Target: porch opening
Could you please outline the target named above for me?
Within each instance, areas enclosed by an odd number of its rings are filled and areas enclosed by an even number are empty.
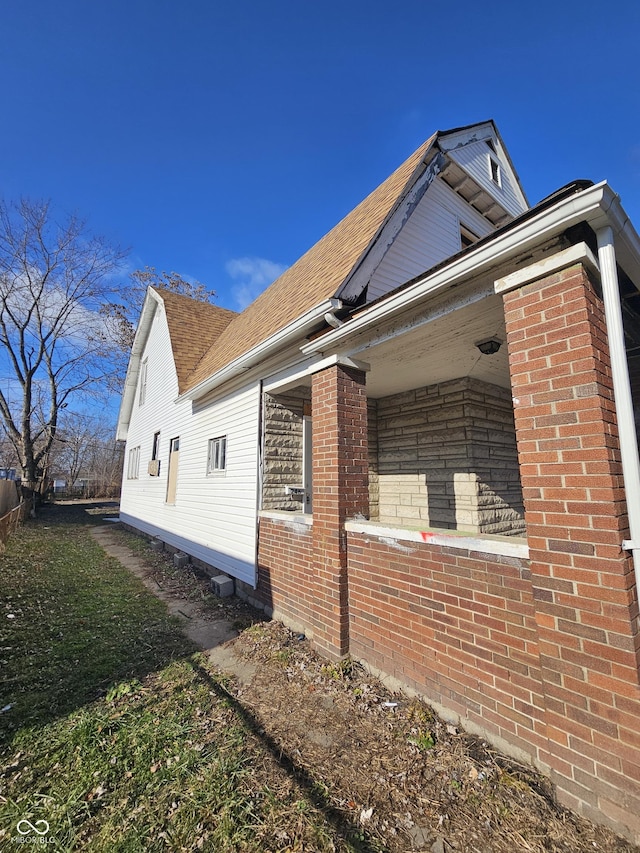
[[[509,389],[468,377],[464,377],[368,401],[369,488],[369,519],[402,528],[435,528],[479,534],[525,536],[524,511],[518,464],[511,393]],[[312,512],[311,452],[311,388],[302,385],[283,394],[265,394],[264,461],[262,508],[266,511]]]

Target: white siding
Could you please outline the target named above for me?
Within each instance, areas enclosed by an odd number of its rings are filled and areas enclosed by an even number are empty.
[[[373,275],[368,287],[367,302],[372,301],[450,257],[461,250],[460,227],[461,222],[480,238],[493,231],[491,224],[438,178],[427,191],[389,249]]]
[[[257,469],[259,429],[259,387],[257,383],[213,402],[195,414],[190,401],[174,402],[178,395],[178,385],[164,312],[160,310],[156,314],[142,358],[148,360],[146,402],[141,407],[136,396],[126,447],[141,446],[139,480],[127,480],[125,471],[121,504],[121,516],[124,521],[194,556],[231,575],[253,584],[255,579]],[[221,435],[227,435],[227,468],[224,474],[206,475],[208,440]],[[180,437],[179,464],[175,505],[166,504],[167,477],[170,439]],[[154,478],[146,472],[152,452],[153,434],[160,430],[160,475]]]
[[[448,151],[448,155],[470,175],[480,186],[488,192],[514,217],[525,211],[527,207],[507,158],[503,153],[498,143],[494,140],[497,153],[492,152],[486,140],[469,143],[458,148],[454,148]],[[489,162],[490,157],[499,163],[501,175],[501,185],[499,186],[492,180]]]

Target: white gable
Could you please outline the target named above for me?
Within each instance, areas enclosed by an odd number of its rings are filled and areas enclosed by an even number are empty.
[[[456,254],[469,244],[488,235],[528,209],[528,204],[506,151],[492,121],[468,128],[438,135],[429,163],[401,201],[339,295],[347,302],[355,302],[366,288],[366,302],[370,303]]]
[[[445,184],[441,179],[436,179],[425,194],[376,269],[369,283],[366,302],[370,302],[461,251],[461,224],[479,238],[484,237],[493,230],[491,223]]]
[[[528,205],[508,156],[500,139],[494,129],[492,123],[487,123],[470,130],[442,135],[439,140],[440,148],[478,185],[488,193],[512,216],[517,216],[528,209]]]

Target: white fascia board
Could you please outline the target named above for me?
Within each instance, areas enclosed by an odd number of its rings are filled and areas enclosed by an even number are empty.
[[[445,133],[439,137],[439,144],[441,149],[448,152],[470,143],[491,139],[498,143],[498,147],[501,151],[512,172],[515,179],[515,189],[520,196],[520,200],[524,208],[531,208],[514,165],[507,148],[493,120],[489,120],[473,127],[450,134]]]
[[[441,152],[437,152],[386,222],[379,233],[365,251],[340,289],[340,296],[346,301],[352,300],[360,296],[366,284],[370,281],[404,226],[420,203],[426,192],[446,166],[446,158]]]
[[[516,187],[525,208],[528,209],[531,207],[517,171],[506,146],[498,130],[494,125],[495,134],[499,145],[509,165],[515,179]]]
[[[612,227],[616,238],[615,247],[616,255],[622,267],[640,289],[640,238],[623,207],[619,196],[611,191],[610,203],[603,212],[606,216],[602,217],[602,223],[595,222],[591,224],[595,232],[601,227],[608,225]]]
[[[466,145],[472,143],[485,140],[489,138],[495,138],[496,134],[496,129],[493,121],[489,120],[452,132],[440,132],[438,136],[438,144],[442,151],[449,151]]]
[[[512,226],[504,233],[456,259],[446,266],[419,279],[409,286],[374,304],[346,322],[340,327],[301,347],[303,354],[323,353],[337,349],[356,333],[375,329],[379,323],[383,322],[421,302],[424,298],[519,255],[529,247],[553,236],[582,221],[607,221],[607,212],[617,198],[605,181],[567,198],[545,210]]]
[[[335,298],[330,298],[305,313],[279,331],[234,360],[199,384],[181,395],[177,400],[196,400],[205,395],[217,387],[255,366],[307,333],[323,318],[326,313],[337,310],[342,306],[342,302]]]
[[[146,294],[133,342],[124,385],[117,425],[116,440],[125,441],[128,433],[135,396],[141,358],[157,308],[162,302],[161,297],[149,286]]]

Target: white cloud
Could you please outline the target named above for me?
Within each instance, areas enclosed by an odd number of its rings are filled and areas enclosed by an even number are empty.
[[[287,266],[263,258],[249,257],[228,260],[225,270],[234,281],[233,294],[239,310],[243,310],[270,284],[286,270]]]

